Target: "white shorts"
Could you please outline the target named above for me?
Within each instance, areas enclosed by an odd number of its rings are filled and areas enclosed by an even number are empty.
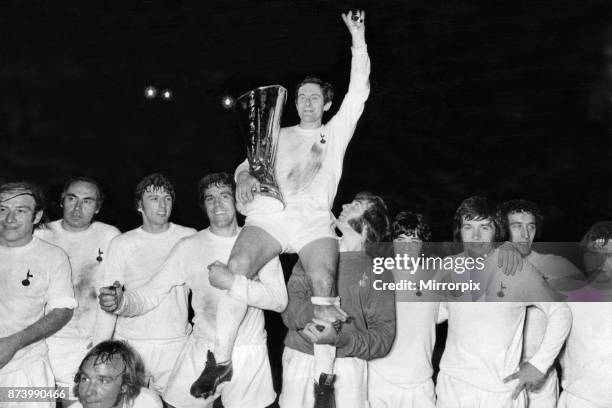
[[[0,371],[0,387],[14,388],[21,387],[46,387],[50,390],[55,389],[55,383],[53,373],[47,360],[45,359],[30,360],[21,365],[20,369],[4,373]],[[12,402],[0,401],[0,408],[54,408],[56,404],[55,400],[47,402]],[[5,398],[7,395],[3,395]]]
[[[232,353],[233,376],[231,381],[225,385],[221,393],[221,399],[225,408],[263,408],[273,403],[276,397],[273,386],[271,372],[266,344],[256,345],[235,346]],[[200,375],[204,369],[208,350],[212,348],[210,344],[196,338],[192,335],[185,345],[170,376],[166,390],[163,394],[163,399],[176,408],[200,408],[212,406],[213,401],[195,398],[189,392],[192,384]]]
[[[146,379],[145,384],[148,382],[148,387],[161,395],[166,388],[172,370],[183,348],[187,341],[188,337],[179,339],[161,340],[134,340],[117,338],[120,340],[125,340],[138,352],[144,362]]]
[[[556,370],[553,369],[547,373],[547,377],[545,383],[538,390],[529,392],[527,394],[529,404],[529,408],[556,408],[558,400],[559,392],[558,379]]]
[[[285,346],[282,359],[283,375],[282,390],[279,401],[280,408],[312,408],[314,404],[314,374],[315,364],[313,355],[306,354]],[[360,408],[366,406],[367,390],[367,364],[365,360],[351,357],[335,359],[334,366],[334,371],[336,378],[334,389],[336,408]]]
[[[370,368],[368,371],[368,398],[371,408],[435,408],[436,404],[436,400],[433,381],[430,379],[422,383],[410,384],[395,384],[388,381],[377,372]]]
[[[303,204],[289,203],[284,211],[270,213],[264,212],[251,211],[245,220],[245,226],[254,226],[263,229],[280,243],[283,252],[299,253],[300,250],[309,243],[321,238],[329,238],[338,239],[332,226],[333,220],[330,211],[322,210],[308,203]]]
[[[74,378],[80,364],[88,351],[87,347],[92,340],[86,339],[74,338],[72,339],[51,337],[46,339],[48,349],[50,365],[54,375],[56,383],[58,387],[69,387],[71,391],[68,400],[74,400],[78,399],[74,395]]]
[[[597,405],[591,402],[576,396],[564,390],[561,394],[558,403],[557,408],[607,408],[610,406],[605,406]]]
[[[437,398],[437,403],[436,407],[441,408],[526,408],[528,405],[525,391],[521,392],[515,400],[511,400],[513,391],[503,392],[493,392],[480,388],[474,386],[466,382],[461,381],[440,372],[437,378],[436,390]]]

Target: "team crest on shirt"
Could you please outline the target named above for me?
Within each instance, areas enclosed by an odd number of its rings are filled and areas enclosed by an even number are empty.
[[[25,279],[21,281],[21,284],[26,287],[30,285],[30,278],[31,278],[35,277],[30,273],[30,269],[28,269],[26,274],[26,278]]]
[[[96,261],[99,263],[101,263],[103,260],[102,256],[104,253],[99,247],[98,252],[98,256],[96,257]]]

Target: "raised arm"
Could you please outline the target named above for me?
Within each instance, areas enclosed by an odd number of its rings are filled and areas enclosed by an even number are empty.
[[[341,14],[342,19],[344,22],[351,36],[352,40],[352,48],[366,47],[365,36],[365,11],[361,10],[357,11],[350,11],[345,14]]]
[[[358,121],[364,109],[365,103],[369,95],[370,89],[369,79],[370,71],[370,61],[365,40],[365,12],[361,11],[354,14],[351,11],[346,14],[342,14],[342,18],[352,38],[352,44],[351,51],[352,55],[351,62],[350,80],[348,90],[337,113],[329,122],[328,126],[334,129],[334,137],[332,141],[343,152],[351,139],[353,135]]]

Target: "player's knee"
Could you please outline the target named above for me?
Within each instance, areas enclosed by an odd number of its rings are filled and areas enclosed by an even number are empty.
[[[249,268],[251,263],[251,261],[248,256],[241,254],[237,254],[230,257],[228,263],[228,267],[234,274],[239,275],[248,275]]]

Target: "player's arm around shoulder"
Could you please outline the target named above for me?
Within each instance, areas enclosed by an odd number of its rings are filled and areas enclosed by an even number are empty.
[[[499,268],[492,281],[489,293],[492,294],[494,290],[504,294],[503,299],[495,299],[503,301],[536,302],[557,302],[563,300],[565,297],[558,292],[548,284],[546,277],[541,274],[534,266],[527,262],[524,262],[521,270],[514,275],[504,275]]]

